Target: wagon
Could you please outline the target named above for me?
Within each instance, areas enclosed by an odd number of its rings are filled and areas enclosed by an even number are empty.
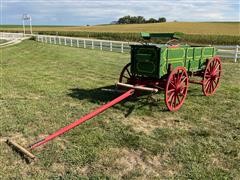
[[[128,84],[156,88],[158,91],[163,90],[165,91],[165,104],[170,111],[176,111],[182,106],[187,95],[189,83],[201,84],[202,88],[202,91],[205,96],[209,96],[214,94],[219,84],[222,66],[220,59],[216,54],[216,48],[209,46],[204,47],[202,46],[174,45],[144,43],[139,45],[131,45],[131,62],[126,65],[121,72],[118,85],[128,87]],[[151,34],[145,33],[141,35],[146,39],[161,36],[161,34]]]
[[[42,139],[30,145],[29,146],[29,150],[14,142],[10,140],[6,142],[26,156],[34,159],[35,157],[30,151],[40,146],[65,133],[106,110],[137,92],[136,94],[140,94],[141,91],[147,91],[154,92],[165,91],[165,101],[167,108],[171,111],[177,111],[182,106],[187,95],[189,83],[201,84],[204,96],[209,96],[214,94],[218,86],[221,75],[222,65],[219,57],[215,55],[217,50],[213,47],[200,47],[198,46],[158,44],[142,43],[144,44],[139,44],[131,45],[131,62],[124,67],[120,74],[119,82],[117,83],[117,87],[123,87],[128,89],[122,89],[123,94],[109,102],[101,106],[77,120],[62,128]],[[144,33],[143,36],[146,39],[150,39],[153,37],[163,36],[163,34],[152,34]],[[164,34],[164,36],[169,36],[169,34]],[[172,38],[175,38],[173,33]]]

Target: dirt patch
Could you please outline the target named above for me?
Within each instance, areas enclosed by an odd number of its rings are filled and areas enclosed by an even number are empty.
[[[18,142],[18,144],[25,145],[29,144],[28,143],[28,142],[25,137],[21,134],[19,133],[14,133],[16,134],[12,134],[8,136],[3,137],[2,135],[0,138],[0,142],[2,143],[7,141],[7,139],[10,139],[15,142]]]
[[[178,117],[157,118],[153,117],[128,117],[130,118],[126,118],[123,120],[123,124],[132,126],[133,129],[138,132],[143,132],[148,135],[152,133],[151,132],[157,128],[162,128],[179,129],[188,130],[192,128],[192,126],[191,125],[184,122],[184,120]]]
[[[168,163],[171,158],[169,154],[159,155],[155,156],[145,155],[140,151],[136,151],[125,148],[113,148],[109,150],[102,153],[100,157],[100,160],[90,167],[91,166],[86,166],[78,169],[78,173],[84,175],[88,175],[94,172],[99,171],[109,175],[112,177],[117,179],[122,178],[130,178],[134,176],[134,174],[138,174],[141,180],[142,179],[165,177],[171,177],[178,173],[181,169],[181,165],[177,163],[173,165]]]
[[[226,162],[221,158],[220,157],[222,156],[213,154],[211,156],[210,154],[209,163],[210,161],[210,166],[217,168],[222,169],[226,171],[229,171],[229,169]]]

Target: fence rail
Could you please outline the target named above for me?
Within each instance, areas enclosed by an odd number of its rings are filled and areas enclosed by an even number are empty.
[[[94,39],[78,38],[67,37],[59,36],[53,36],[37,35],[36,37],[36,41],[41,42],[53,44],[55,44],[67,46],[82,48],[97,49],[107,51],[119,52],[123,53],[126,52],[130,52],[130,43],[128,42],[115,41],[101,40]]]
[[[97,49],[106,51],[110,51],[124,53],[129,53],[130,51],[130,44],[140,44],[138,43],[132,42],[112,41],[105,40],[91,39],[84,38],[68,37],[61,36],[41,35],[32,35],[36,37],[36,41],[40,42],[53,44],[60,45],[76,47],[80,48],[84,48]],[[217,49],[217,54],[222,57],[225,58],[229,58],[234,59],[234,62],[237,62],[240,57],[240,45],[235,45],[237,46],[215,46]],[[24,33],[10,33],[0,32],[0,39],[8,39],[6,40],[20,39],[24,37]],[[25,36],[29,36],[31,35],[27,35]]]
[[[43,35],[36,35],[36,40],[40,42],[44,42],[46,43],[62,45],[67,46],[77,47],[94,49],[98,49],[108,51],[120,52],[122,53],[126,52],[130,52],[130,44],[138,44],[140,43],[128,42],[116,41],[112,41],[93,39],[80,38],[70,37],[57,36]],[[217,55],[218,55],[224,58],[229,58],[234,59],[234,63],[235,62],[240,58],[240,54],[239,47],[238,45],[234,46],[215,46],[217,49]]]
[[[11,40],[20,39],[24,37],[24,34],[22,33],[10,33],[0,32],[0,39],[1,39]]]
[[[238,62],[236,61],[240,58],[240,54],[239,47],[238,45],[234,46],[215,46],[217,49],[217,54],[224,58],[233,58],[235,63],[236,62]]]

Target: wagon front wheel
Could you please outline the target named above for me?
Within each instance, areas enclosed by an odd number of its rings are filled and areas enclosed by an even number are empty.
[[[183,67],[177,67],[172,71],[168,77],[167,83],[165,89],[165,103],[167,107],[170,111],[177,111],[183,104],[187,94],[189,80],[188,75],[185,68]]]
[[[220,58],[218,57],[213,57],[208,63],[204,72],[202,83],[202,90],[205,96],[209,96],[214,94],[216,90],[219,85],[219,79],[220,81],[222,67]]]
[[[131,84],[132,80],[133,82],[134,76],[131,72],[131,63],[127,63],[129,64],[125,65],[120,75],[119,80],[120,83],[127,83]]]

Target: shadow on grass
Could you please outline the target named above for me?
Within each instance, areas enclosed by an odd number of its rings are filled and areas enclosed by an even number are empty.
[[[110,92],[105,89],[109,89],[113,90],[117,88],[113,85],[110,86],[106,86],[93,89],[86,89],[76,88],[68,89],[71,91],[68,95],[73,98],[76,98],[80,100],[85,100],[86,98],[89,102],[99,104],[104,104],[116,98],[122,94],[118,92]],[[155,106],[159,106],[159,102],[158,102],[152,98],[151,99],[151,94],[143,92],[142,94],[141,92],[141,96],[139,96],[135,94],[123,100],[119,103],[117,103],[121,105],[119,106],[114,106],[114,108],[125,111],[125,117],[129,116],[136,108],[139,109],[147,106],[150,109]],[[162,109],[162,111],[167,111],[167,109]],[[130,103],[125,103],[128,102]]]

